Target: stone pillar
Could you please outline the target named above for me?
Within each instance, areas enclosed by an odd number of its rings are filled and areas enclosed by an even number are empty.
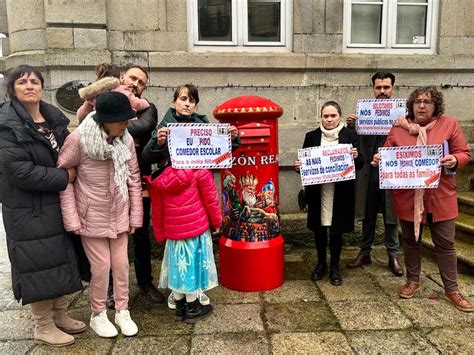
[[[2,33],[7,34],[8,32],[7,15],[6,10],[6,0],[0,0],[0,33]]]
[[[26,51],[45,50],[47,46],[46,43],[46,26],[44,14],[44,0],[6,0],[6,7],[7,13],[10,44],[10,53],[13,54]]]

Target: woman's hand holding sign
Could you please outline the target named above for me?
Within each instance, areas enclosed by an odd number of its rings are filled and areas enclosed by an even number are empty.
[[[381,155],[378,153],[374,155],[371,164],[374,167],[379,167],[379,166],[381,159]]]
[[[163,127],[159,129],[157,133],[157,144],[160,146],[164,145],[166,143],[169,130],[169,128]]]

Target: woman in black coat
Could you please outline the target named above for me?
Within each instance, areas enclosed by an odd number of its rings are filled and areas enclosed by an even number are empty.
[[[330,267],[329,274],[331,284],[338,286],[342,284],[342,277],[339,270],[339,261],[342,248],[342,233],[354,231],[354,180],[349,180],[338,182],[306,186],[305,195],[308,206],[308,212],[307,227],[314,232],[318,260],[311,276],[311,280],[321,280],[328,271],[326,259],[327,234],[329,230]],[[356,169],[360,169],[364,162],[363,157],[358,153],[359,139],[355,131],[345,127],[341,121],[341,108],[335,101],[328,101],[321,108],[321,127],[306,134],[303,148],[341,144],[352,144],[352,153]],[[299,172],[301,161],[295,161],[295,169]]]
[[[11,100],[0,105],[0,188],[3,218],[7,239],[7,243],[12,272],[12,285],[15,298],[23,304],[30,304],[35,324],[34,342],[57,346],[65,346],[74,342],[74,337],[68,334],[77,333],[86,329],[85,323],[69,318],[65,312],[67,299],[65,295],[78,291],[82,286],[76,258],[70,238],[63,228],[59,198],[59,192],[65,189],[68,183],[73,181],[76,175],[74,169],[69,170],[56,168],[58,151],[68,133],[67,126],[69,121],[60,110],[51,105],[41,101],[44,80],[41,74],[36,68],[21,64],[9,73],[6,83],[7,94]]]

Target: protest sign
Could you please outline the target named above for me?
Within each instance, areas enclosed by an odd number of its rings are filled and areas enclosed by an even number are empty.
[[[381,159],[379,166],[379,183],[381,189],[403,189],[426,188],[437,188],[439,183],[441,172],[440,160],[443,153],[442,144],[437,145],[411,146],[379,148],[379,152]]]
[[[351,152],[352,144],[339,144],[337,145],[312,147],[303,149],[298,149],[298,158],[301,162],[300,174],[303,187],[304,186],[355,179],[355,172],[354,161]]]
[[[358,100],[357,103],[357,110],[356,110],[358,118],[356,121],[356,130],[359,135],[388,135],[394,121],[399,117],[406,117],[406,99],[371,99],[367,100]]]
[[[172,123],[167,125],[169,129],[168,144],[172,166],[178,169],[189,169],[212,168],[217,169],[228,168],[232,167],[231,140],[228,130],[229,124],[182,123]]]

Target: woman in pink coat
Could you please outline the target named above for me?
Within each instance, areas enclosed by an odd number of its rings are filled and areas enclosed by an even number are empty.
[[[152,221],[155,237],[158,242],[166,242],[159,284],[161,288],[170,288],[173,292],[173,296],[176,303],[176,318],[187,323],[193,323],[211,314],[213,308],[210,304],[202,305],[197,297],[198,290],[206,291],[218,285],[218,279],[214,260],[210,228],[217,233],[222,225],[222,217],[216,188],[212,173],[208,170],[175,169],[168,165],[157,178],[148,177],[148,187],[152,203]]]
[[[411,93],[407,103],[408,113],[407,118],[400,118],[390,132],[385,143],[384,147],[409,146],[439,144],[445,144],[449,145],[449,150],[441,160],[442,170],[438,189],[416,189],[392,190],[394,209],[396,214],[400,220],[403,236],[403,247],[406,269],[407,283],[399,289],[400,298],[412,298],[420,289],[421,259],[420,223],[428,223],[435,248],[436,259],[445,291],[445,298],[461,311],[470,312],[474,310],[473,306],[469,299],[460,292],[457,282],[457,258],[454,244],[455,232],[455,219],[458,213],[456,186],[454,172],[468,164],[470,160],[470,153],[468,144],[461,130],[459,123],[452,117],[444,115],[444,102],[442,94],[434,87],[421,87]],[[381,157],[377,154],[374,158],[373,164],[377,165]]]
[[[134,118],[135,114],[126,96],[117,92],[108,92],[98,96],[96,104],[97,111],[89,114],[79,127],[67,138],[59,156],[58,163],[61,168],[77,168],[77,178],[60,196],[64,226],[66,230],[81,236],[83,245],[91,266],[92,276],[90,286],[91,313],[90,326],[100,337],[113,337],[118,334],[117,330],[107,317],[106,310],[107,289],[110,269],[112,269],[116,315],[115,322],[125,336],[132,336],[138,332],[138,328],[131,318],[128,309],[129,279],[129,270],[127,250],[129,235],[142,225],[142,211],[141,184],[138,164],[133,139],[127,130],[128,120]]]

